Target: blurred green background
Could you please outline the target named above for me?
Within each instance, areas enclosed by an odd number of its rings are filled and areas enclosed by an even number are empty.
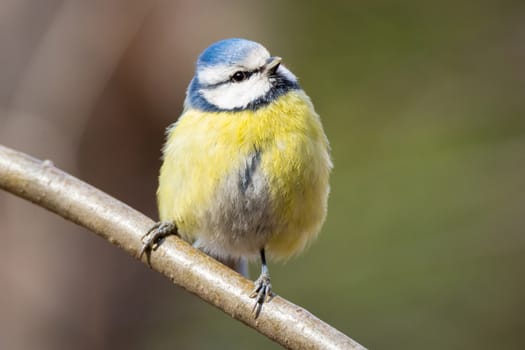
[[[524,349],[525,320],[525,67],[525,2],[521,1],[294,1],[108,1],[4,0],[0,4],[0,143],[54,161],[56,165],[91,183],[156,219],[155,190],[164,128],[178,117],[197,54],[214,40],[237,35],[261,42],[298,76],[321,116],[332,146],[334,165],[328,219],[318,240],[303,255],[284,264],[270,264],[274,288],[282,296],[302,306],[371,349]],[[3,252],[0,256],[0,348],[4,349],[272,349],[278,346],[177,287],[98,237],[22,200],[0,192],[0,228]]]

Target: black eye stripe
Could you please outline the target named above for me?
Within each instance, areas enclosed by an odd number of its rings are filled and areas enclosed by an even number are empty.
[[[202,86],[207,88],[210,89],[218,87],[228,83],[237,83],[245,80],[248,79],[254,74],[258,73],[262,71],[262,67],[251,71],[244,71],[240,70],[235,72],[230,76],[228,80],[219,82],[212,84],[203,84]],[[239,73],[238,79],[234,78],[234,76]],[[242,74],[242,79],[241,77]]]
[[[237,71],[230,77],[230,81],[233,82],[240,82],[245,80],[251,77],[256,71]]]

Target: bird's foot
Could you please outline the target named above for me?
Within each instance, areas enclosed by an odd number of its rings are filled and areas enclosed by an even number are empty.
[[[273,296],[272,287],[270,281],[270,277],[268,273],[262,273],[258,279],[254,283],[255,287],[250,296],[252,298],[256,298],[255,303],[252,312],[254,312],[257,319],[261,311],[263,305],[266,301],[270,301]]]
[[[162,222],[158,222],[151,228],[148,231],[142,238],[143,245],[139,253],[138,257],[140,260],[145,253],[157,249],[161,242],[164,238],[170,235],[176,235],[177,233],[175,224],[171,222],[164,222],[160,221]]]

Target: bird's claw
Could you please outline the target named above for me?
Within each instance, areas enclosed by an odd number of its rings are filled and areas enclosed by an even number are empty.
[[[251,298],[255,298],[255,303],[252,309],[252,313],[255,313],[255,317],[257,318],[261,311],[264,302],[271,300],[273,294],[269,274],[263,273],[254,283],[255,287],[250,296]]]
[[[157,222],[154,226],[150,228],[142,238],[143,244],[139,252],[138,258],[141,259],[144,253],[157,249],[162,239],[168,236],[176,233],[176,227],[174,223],[170,222]]]

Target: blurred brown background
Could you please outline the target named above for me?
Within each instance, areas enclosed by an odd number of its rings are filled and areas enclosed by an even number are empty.
[[[318,241],[306,253],[284,265],[270,264],[276,292],[299,304],[372,349],[522,349],[525,314],[525,209],[525,3],[521,1],[460,1],[425,2],[409,0],[395,2],[323,1],[115,1],[1,0],[0,5],[0,143],[52,162],[156,219],[155,188],[164,129],[178,117],[197,54],[212,42],[227,37],[245,37],[262,43],[298,75],[322,117],[332,145],[335,166],[328,220]],[[209,349],[264,349],[278,346],[178,288],[97,236],[37,207],[5,193],[0,193],[0,349]]]

